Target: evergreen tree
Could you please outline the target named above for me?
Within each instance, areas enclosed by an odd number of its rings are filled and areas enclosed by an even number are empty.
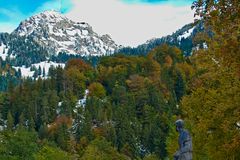
[[[43,68],[42,75],[44,77],[46,77],[46,73],[45,68]]]
[[[39,138],[42,139],[47,138],[48,134],[48,130],[47,126],[43,125],[41,125],[38,132]]]
[[[14,126],[14,120],[11,113],[9,112],[8,111],[7,120],[7,128],[8,130],[12,130]]]
[[[182,76],[178,71],[177,74],[175,85],[175,88],[174,88],[177,100],[179,102],[183,96],[184,96],[186,91],[185,87],[186,85],[182,77]]]
[[[62,124],[59,129],[58,134],[57,142],[61,147],[61,148],[65,150],[69,150],[69,145],[70,137],[68,132],[68,128],[67,128],[66,124]]]
[[[41,65],[40,67],[39,65],[38,69],[37,73],[38,71],[38,75],[39,77],[42,73]]]
[[[30,119],[28,121],[28,130],[31,131],[35,131],[35,127],[36,129],[35,124],[35,123],[32,117],[30,117]]]

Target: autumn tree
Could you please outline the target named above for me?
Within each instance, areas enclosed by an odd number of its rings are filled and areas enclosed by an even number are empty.
[[[216,1],[200,0],[194,2],[193,6],[196,10],[196,14],[205,22],[205,27],[211,29],[213,34],[206,40],[208,47],[208,49],[196,51],[191,60],[195,63],[197,71],[196,77],[191,84],[193,85],[191,94],[183,98],[182,103],[182,109],[188,125],[193,133],[194,155],[196,159],[236,159],[240,156],[238,150],[240,149],[239,118],[240,114],[239,109],[239,105],[240,97],[239,93],[240,89],[239,72],[240,64],[239,49],[240,43],[239,39],[240,17],[240,5],[239,1],[233,0],[222,0]]]
[[[90,84],[90,86],[88,87],[89,91],[89,96],[94,96],[100,98],[104,98],[106,95],[106,93],[105,89],[101,83],[98,83],[97,82]]]

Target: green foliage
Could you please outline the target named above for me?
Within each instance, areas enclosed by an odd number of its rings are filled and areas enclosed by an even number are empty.
[[[152,154],[146,156],[142,159],[145,160],[159,160],[159,159],[156,155]]]
[[[227,159],[237,157],[239,156],[238,151],[240,146],[238,140],[240,137],[238,128],[237,124],[239,115],[238,108],[240,97],[240,84],[238,79],[234,79],[231,74],[221,72],[222,78],[218,77],[216,81],[208,82],[210,86],[206,87],[206,86],[196,89],[192,94],[188,96],[183,98],[182,104],[184,112],[188,117],[189,123],[191,125],[195,140],[194,147],[196,151],[196,158],[203,158],[206,156],[212,159]]]
[[[7,126],[8,130],[12,130],[14,126],[14,120],[11,113],[9,112],[8,111],[7,120]]]
[[[193,6],[196,10],[196,14],[205,19],[205,28],[210,28],[214,34],[210,37],[203,37],[208,44],[208,50],[199,50],[192,58],[193,61],[196,67],[196,76],[190,84],[192,89],[192,93],[182,99],[182,111],[193,134],[194,158],[197,159],[208,159],[212,160],[217,159],[221,160],[228,159],[238,159],[240,156],[238,152],[240,148],[239,119],[239,105],[240,97],[239,93],[240,89],[239,72],[240,61],[239,60],[239,29],[240,25],[239,16],[239,2],[234,0],[216,1],[199,0],[194,2]]]
[[[37,152],[39,153],[34,154],[34,159],[37,160],[71,160],[72,158],[69,154],[57,148],[52,147],[48,146],[44,146]]]
[[[211,28],[211,37],[199,35],[196,39],[207,43],[208,49],[202,49],[193,52],[193,56],[188,58],[183,57],[181,50],[176,47],[164,44],[155,48],[146,56],[125,56],[120,54],[101,58],[99,64],[94,68],[80,59],[72,59],[68,61],[65,69],[59,67],[49,69],[49,79],[26,79],[16,87],[21,72],[12,70],[7,63],[0,61],[0,90],[9,90],[0,94],[0,110],[1,126],[7,125],[6,130],[0,132],[0,159],[82,159],[86,160],[97,159],[139,159],[150,160],[171,158],[177,147],[177,135],[174,125],[174,121],[178,115],[184,118],[193,138],[194,159],[238,159],[240,147],[239,120],[240,84],[239,79],[240,75],[239,38],[239,17],[240,9],[238,0],[222,0],[216,1],[210,0],[198,0],[192,5],[196,10],[196,14],[203,18],[206,28]],[[44,60],[44,50],[41,49],[35,53],[34,47],[36,43],[31,43],[32,49],[26,52],[20,50],[15,61],[6,60],[14,64],[29,64],[34,61]],[[19,41],[11,40],[10,48],[18,47],[18,49],[31,42],[24,42],[21,37]],[[45,70],[41,68],[33,68],[36,77]],[[29,54],[39,56],[35,59],[28,57],[26,63],[20,56],[25,57]],[[186,49],[193,44],[188,40],[183,40]],[[77,104],[78,100],[86,96],[86,102],[81,99],[82,104]],[[89,94],[84,96],[86,88],[90,89]]]
[[[55,136],[56,142],[58,145],[59,146],[64,150],[67,150],[65,151],[69,150],[69,146],[68,144],[70,140],[70,137],[68,133],[68,128],[66,124],[61,124],[57,129]]]
[[[179,147],[178,144],[179,146],[178,141],[178,133],[177,133],[175,124],[174,122],[178,119],[175,117],[176,116],[172,117],[170,122],[169,129],[169,133],[166,140],[166,150],[167,148],[168,157],[171,159],[176,151],[177,151]]]
[[[69,158],[69,154],[75,157],[106,159],[136,159],[143,158],[147,155],[152,155],[150,158],[164,159],[167,155],[166,142],[169,130],[169,119],[173,114],[178,113],[177,104],[185,93],[185,86],[191,78],[193,71],[189,72],[190,65],[186,63],[177,48],[163,45],[150,53],[147,57],[116,55],[102,58],[98,66],[94,69],[83,61],[78,59],[73,59],[68,62],[65,69],[59,67],[49,69],[49,79],[24,80],[22,84],[16,87],[10,87],[9,92],[3,94],[0,101],[1,113],[4,119],[8,120],[7,128],[10,134],[21,131],[37,132],[38,138],[34,143],[38,149],[31,153],[35,158],[42,159],[50,159],[59,153],[60,157],[64,157]],[[78,104],[78,100],[87,97],[86,102],[81,100]],[[84,95],[87,87],[89,91],[88,95]],[[45,145],[46,141],[53,145]],[[17,158],[20,153],[16,153]]]
[[[37,137],[36,133],[32,132],[29,132],[25,130],[18,130],[14,132],[1,132],[0,137],[1,135],[0,150],[0,157],[2,157],[6,159],[13,159],[26,160],[30,160],[34,159],[33,155],[38,149],[37,141]]]
[[[112,147],[106,140],[102,139],[94,139],[96,140],[92,141],[86,149],[85,153],[83,155],[80,159],[85,160],[126,160],[129,159],[125,156],[118,153],[117,150]]]
[[[73,93],[79,97],[82,97],[84,93],[84,91],[86,88],[86,78],[82,72],[81,72],[76,68],[71,68],[67,70],[66,74],[67,84],[65,85],[69,85],[67,87],[73,91]]]

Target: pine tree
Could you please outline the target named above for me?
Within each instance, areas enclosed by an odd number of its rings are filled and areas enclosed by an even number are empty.
[[[184,81],[180,72],[177,72],[177,75],[175,84],[174,88],[177,100],[179,102],[183,96],[184,96],[186,91],[185,87],[186,85]]]
[[[38,134],[40,139],[43,139],[48,137],[48,131],[47,133],[48,130],[46,125],[41,125],[39,129]]]
[[[35,80],[37,79],[38,75],[38,71],[36,70],[35,69],[33,76]]]
[[[42,73],[41,65],[40,67],[39,65],[38,69],[37,73],[38,71],[38,75],[39,77]]]
[[[57,130],[56,137],[56,141],[57,143],[63,150],[68,151],[69,149],[69,145],[70,137],[68,132],[68,128],[66,124],[61,124]]]
[[[42,74],[44,78],[46,76],[46,72],[44,67],[43,69],[43,73],[42,71],[43,74]]]
[[[14,126],[14,120],[11,113],[9,112],[8,111],[7,118],[7,128],[8,130],[12,130]]]
[[[35,131],[35,123],[32,117],[30,117],[30,119],[28,121],[28,130],[31,131]]]
[[[21,113],[21,115],[19,117],[18,129],[23,130],[21,129],[25,129],[26,125],[26,122],[25,117],[23,113]]]

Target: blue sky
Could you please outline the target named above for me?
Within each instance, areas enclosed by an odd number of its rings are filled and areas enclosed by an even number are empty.
[[[8,32],[15,28],[21,21],[33,15],[43,11],[46,10],[50,10],[54,9],[55,10],[59,10],[60,6],[61,3],[62,5],[61,12],[64,13],[70,11],[73,6],[71,0],[0,0],[0,32],[8,31],[6,32]]]
[[[41,12],[45,10],[59,10],[61,4],[61,12],[70,18],[76,21],[83,21],[87,22],[94,27],[94,30],[101,33],[108,33],[118,42],[125,45],[135,45],[143,42],[152,37],[157,37],[172,33],[174,31],[184,24],[191,22],[193,15],[190,7],[193,0],[0,0],[0,32],[10,32],[18,26],[21,21],[33,15]],[[124,34],[131,35],[128,42],[123,38]],[[142,25],[140,21],[144,21],[154,26]],[[140,37],[143,33],[139,33],[144,30],[145,30],[144,36]],[[128,27],[123,24],[127,22]]]

